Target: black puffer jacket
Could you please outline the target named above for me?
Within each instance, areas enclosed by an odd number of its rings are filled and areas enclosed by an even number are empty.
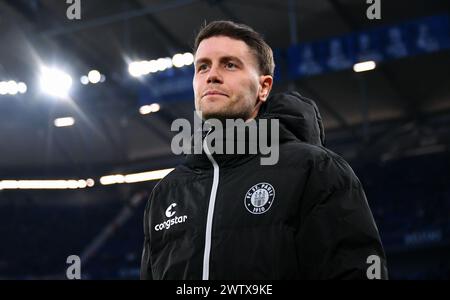
[[[187,155],[186,161],[159,182],[152,192],[145,211],[144,220],[145,238],[141,269],[141,279],[367,279],[368,257],[375,255],[380,259],[379,273],[382,279],[387,278],[386,262],[382,244],[361,184],[349,165],[339,156],[323,147],[324,135],[321,118],[315,103],[294,92],[272,95],[260,110],[259,119],[280,119],[280,135],[279,162],[274,165],[260,165],[260,154],[248,155],[215,155],[197,154]]]

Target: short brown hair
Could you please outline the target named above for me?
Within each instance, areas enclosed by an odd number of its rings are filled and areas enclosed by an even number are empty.
[[[257,59],[260,72],[264,75],[269,75],[274,76],[275,63],[274,62],[272,49],[270,47],[264,40],[260,34],[247,25],[235,23],[231,21],[214,21],[207,24],[203,25],[195,39],[194,48],[194,54],[195,54],[202,40],[215,36],[224,36],[245,42],[250,48]]]

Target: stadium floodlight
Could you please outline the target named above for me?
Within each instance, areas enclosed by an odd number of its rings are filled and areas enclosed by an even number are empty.
[[[86,181],[87,186],[89,187],[93,187],[95,185],[95,181],[91,178],[88,178]]]
[[[95,70],[90,70],[88,74],[88,78],[91,83],[95,84],[101,81],[101,75],[99,71]]]
[[[6,95],[8,92],[8,87],[7,82],[3,81],[1,81],[0,84],[0,95]]]
[[[54,120],[54,125],[57,127],[65,127],[74,125],[75,122],[74,118],[70,117],[65,117],[61,118],[58,118]]]
[[[22,94],[26,93],[27,89],[27,87],[25,83],[21,82],[17,82],[13,80],[8,80],[10,81],[1,81],[0,84],[0,95],[5,95],[9,94],[11,95],[15,95],[18,93]]]
[[[150,73],[150,62],[148,61],[141,61],[140,64],[140,71],[141,75],[146,75]]]
[[[133,77],[137,77],[141,75],[140,74],[138,68],[138,62],[130,62],[128,66],[128,70],[131,76],[132,75]]]
[[[104,176],[100,178],[100,183],[103,185],[108,185],[122,183],[133,183],[147,181],[158,180],[163,178],[169,173],[175,169],[170,168],[169,169],[165,169],[145,172],[129,174],[127,175],[110,175]]]
[[[373,61],[366,61],[364,62],[357,63],[353,66],[353,70],[356,72],[362,72],[371,70],[375,69],[376,65],[377,64]]]
[[[155,73],[158,72],[158,65],[157,60],[150,60],[149,63],[149,69],[151,73]]]
[[[87,182],[89,180],[65,180],[61,179],[59,180],[4,180],[0,181],[0,190],[15,189],[23,189],[25,190],[30,189],[34,189],[38,190],[43,189],[81,189],[93,186],[88,185]]]
[[[183,54],[177,54],[172,58],[169,57],[159,58],[155,60],[145,61],[146,60],[140,61],[134,61],[128,64],[128,69],[129,73],[134,77],[139,77],[143,75],[146,75],[150,73],[155,73],[159,71],[164,71],[173,67],[183,67],[181,66],[192,64],[193,60],[193,57],[191,53],[187,53]]]
[[[124,175],[118,174],[116,175],[112,175],[104,176],[100,178],[100,183],[103,185],[108,185],[120,183],[124,183],[125,179]]]
[[[170,57],[167,57],[163,58],[163,59],[165,63],[166,69],[169,69],[173,67],[172,59]]]
[[[156,103],[152,103],[154,104],[146,105],[141,106],[139,110],[140,114],[144,115],[147,114],[154,112],[156,112],[160,110],[160,105]]]
[[[151,112],[156,112],[160,110],[160,105],[156,103],[152,103],[154,104],[149,105],[149,110],[150,108]]]
[[[183,54],[175,54],[172,59],[172,63],[174,67],[180,68],[184,66],[185,64],[185,60]]]
[[[194,58],[192,53],[187,52],[183,54],[175,54],[172,59],[172,63],[175,67],[179,68],[190,65],[194,62]]]
[[[51,68],[43,67],[41,71],[40,84],[42,91],[54,97],[63,98],[67,97],[72,84],[72,79],[70,75],[61,70],[55,68]]]
[[[85,75],[84,75],[80,77],[80,82],[84,85],[85,85],[89,84],[89,80],[87,76]]]
[[[157,64],[157,70],[159,71],[163,71],[167,68],[166,66],[166,62],[164,58],[159,58],[159,60],[158,58],[156,62]]]
[[[25,83],[23,82],[19,82],[17,85],[18,92],[22,94],[26,93],[27,89],[27,87]]]
[[[134,61],[129,64],[128,70],[130,74],[134,77],[138,77],[142,76],[145,72],[144,68],[145,68],[143,61]]]
[[[189,65],[193,64],[194,60],[194,57],[192,53],[187,52],[183,54],[184,65],[188,66]]]
[[[139,173],[125,175],[125,182],[128,183],[142,182],[145,181],[158,180],[163,178],[174,169],[172,168],[168,169],[158,170]]]
[[[16,95],[18,92],[18,87],[16,82],[12,80],[11,80],[6,83],[7,91],[7,93],[11,95]]]
[[[86,180],[80,179],[82,180],[78,180],[78,186],[76,187],[81,188],[85,188],[87,187],[87,183]]]
[[[140,114],[144,115],[147,114],[151,113],[151,111],[149,105],[144,105],[140,107],[139,110]]]

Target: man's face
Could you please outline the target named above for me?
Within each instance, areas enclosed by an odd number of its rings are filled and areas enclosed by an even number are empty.
[[[195,62],[195,73],[193,81],[193,86],[195,97],[195,109],[202,112],[203,119],[215,118],[220,119],[235,119],[240,118],[247,120],[256,117],[261,103],[265,101],[270,91],[272,84],[272,77],[268,75],[260,76],[256,58],[246,43],[242,41],[223,36],[215,36],[204,40],[200,43],[196,53]]]

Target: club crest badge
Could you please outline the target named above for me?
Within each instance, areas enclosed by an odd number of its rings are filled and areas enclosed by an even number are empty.
[[[269,210],[275,198],[275,190],[271,184],[267,183],[258,183],[250,188],[246,194],[244,199],[244,203],[246,208],[250,213],[255,214],[263,214]]]

